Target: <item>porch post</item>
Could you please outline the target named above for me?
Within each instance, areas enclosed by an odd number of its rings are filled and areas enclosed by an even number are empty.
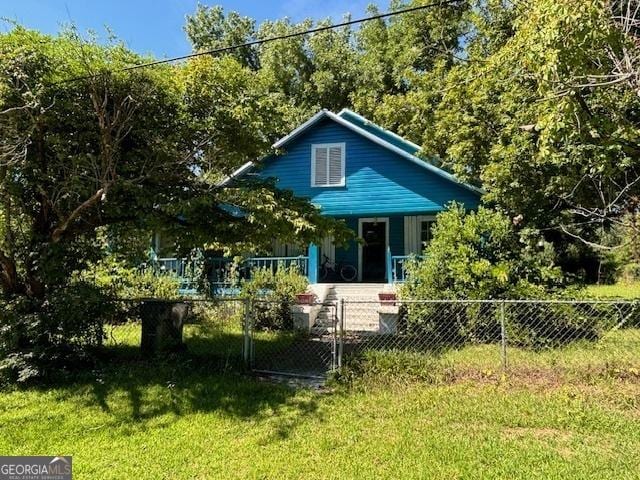
[[[392,261],[390,246],[387,246],[386,255],[386,265],[387,277],[387,281],[388,285],[393,283]]]
[[[317,245],[310,243],[308,250],[308,279],[310,284],[318,284],[319,255],[319,250]]]

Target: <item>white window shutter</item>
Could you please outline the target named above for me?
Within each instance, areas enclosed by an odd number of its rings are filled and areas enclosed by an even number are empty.
[[[342,163],[343,161],[343,157],[342,148],[338,146],[334,147],[329,147],[329,185],[342,185],[343,169]]]
[[[315,147],[315,160],[314,171],[315,175],[314,180],[314,185],[327,185],[328,181],[328,175],[329,175],[327,162],[328,152],[326,147]]]
[[[334,144],[316,144],[312,146],[311,179],[311,185],[317,187],[345,186],[345,143],[336,143]]]

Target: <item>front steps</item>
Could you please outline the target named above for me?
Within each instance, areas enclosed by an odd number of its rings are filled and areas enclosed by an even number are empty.
[[[350,283],[348,284],[321,284],[312,286],[312,290],[317,294],[319,301],[326,303],[319,312],[313,330],[318,333],[323,332],[332,333],[334,329],[334,318],[341,299],[345,299],[345,319],[344,326],[345,332],[378,332],[380,328],[379,313],[380,305],[377,293],[395,291],[394,285],[380,283],[371,284],[359,283]]]

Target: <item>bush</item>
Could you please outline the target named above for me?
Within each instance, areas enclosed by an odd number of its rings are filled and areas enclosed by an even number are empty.
[[[281,266],[274,272],[270,269],[255,269],[252,273],[251,279],[241,281],[241,295],[246,298],[254,299],[253,311],[254,315],[254,328],[261,330],[293,330],[293,318],[290,307],[295,303],[296,295],[305,292],[308,286],[308,279],[301,274],[295,264],[287,268]]]
[[[126,262],[118,260],[113,257],[109,257],[81,274],[81,278],[108,292],[115,298],[126,299],[152,298],[169,300],[179,298],[180,282],[176,275],[166,274],[160,275],[149,269],[144,269],[127,266]]]
[[[518,229],[506,215],[480,206],[477,212],[466,213],[461,206],[453,205],[450,209],[439,215],[424,259],[411,261],[407,267],[408,280],[400,290],[401,298],[414,300],[425,299],[445,300],[456,299],[480,300],[491,299],[556,299],[568,295],[563,289],[561,270],[554,265],[552,248],[532,231]],[[410,305],[406,310],[404,322],[408,331],[431,336],[434,345],[457,346],[466,343],[492,342],[500,338],[500,324],[496,304],[481,304],[439,303]],[[575,305],[530,304],[526,312],[507,309],[514,314],[508,318],[509,336],[514,343],[535,348],[569,342],[578,339],[594,339],[599,337],[600,325],[597,318],[583,315]]]
[[[620,280],[625,283],[634,283],[640,281],[640,263],[628,263],[621,267],[620,268]]]
[[[552,348],[559,347],[578,340],[584,340],[595,341],[600,337],[601,333],[611,317],[610,307],[604,305],[602,309],[591,304],[578,303],[536,303],[507,305],[505,309],[505,326],[509,345],[535,349]]]
[[[614,248],[600,253],[601,268],[607,274],[598,279],[598,283],[615,283],[619,281],[626,283],[632,283],[640,280],[640,213],[632,214],[627,213],[621,217],[611,230],[605,232],[599,240],[600,243]]]
[[[531,294],[538,296],[561,285],[562,273],[554,264],[553,249],[534,232],[526,230],[517,231],[511,220],[505,214],[482,207],[476,212],[465,213],[463,207],[453,204],[444,212],[439,215],[433,230],[433,238],[427,249],[423,260],[410,262],[407,267],[408,279],[400,291],[401,297],[411,299],[472,299],[531,298]]]
[[[102,345],[104,337],[103,324],[113,318],[115,308],[102,289],[85,282],[75,282],[66,287],[52,290],[45,301],[38,301],[24,297],[0,301],[0,377],[5,381],[25,382],[34,379],[61,375],[75,369],[91,360],[93,350]]]

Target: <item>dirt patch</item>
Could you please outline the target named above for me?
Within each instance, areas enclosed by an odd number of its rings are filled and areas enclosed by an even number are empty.
[[[455,369],[451,381],[455,383],[472,381],[479,384],[506,385],[517,387],[522,387],[546,389],[552,389],[570,385],[586,385],[595,384],[607,381],[621,382],[632,385],[640,386],[640,378],[635,369],[612,369],[607,367],[576,370],[562,367],[546,368],[536,367],[532,368],[526,367],[511,368],[506,371],[495,371],[472,369]]]
[[[546,427],[508,427],[503,430],[502,434],[508,438],[518,439],[526,437],[530,437],[539,440],[548,440],[563,441],[567,442],[572,440],[573,434],[571,431]]]

